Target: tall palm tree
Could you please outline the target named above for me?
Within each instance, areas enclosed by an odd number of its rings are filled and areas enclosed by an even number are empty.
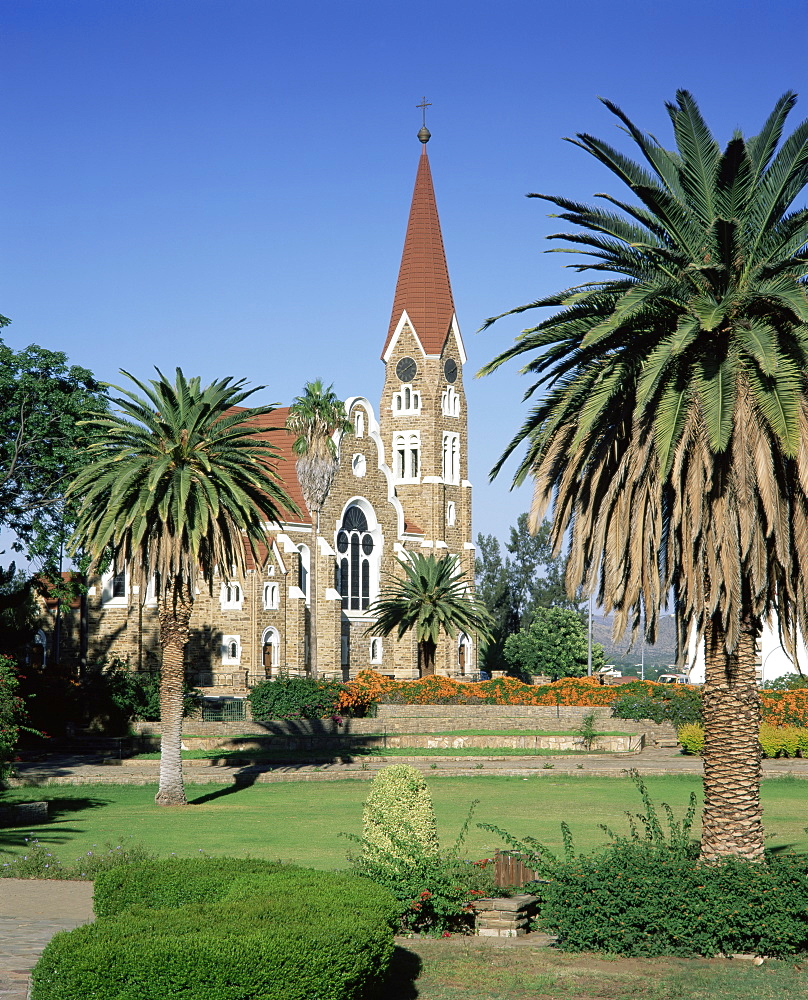
[[[533,380],[525,398],[543,393],[492,474],[521,443],[528,444],[514,481],[535,478],[533,525],[552,503],[556,551],[569,529],[568,588],[582,585],[615,615],[615,636],[644,627],[649,642],[655,638],[659,609],[671,594],[677,618],[680,657],[693,633],[706,644],[704,711],[706,730],[702,856],[763,856],[760,798],[759,701],[756,686],[756,644],[764,620],[777,613],[786,641],[793,646],[798,631],[808,637],[808,596],[803,568],[808,562],[808,304],[806,296],[808,209],[791,207],[808,182],[808,121],[780,142],[795,95],[781,97],[758,135],[747,139],[737,131],[722,150],[689,93],[681,91],[667,108],[673,127],[675,150],[639,130],[617,106],[605,101],[645,158],[643,167],[588,133],[571,140],[606,166],[631,190],[627,201],[604,194],[605,208],[537,194],[562,210],[556,215],[579,228],[551,237],[565,241],[564,252],[583,252],[589,259],[574,265],[578,271],[606,272],[605,279],[569,288],[510,312],[547,307],[556,310],[483,369],[487,374],[512,358],[530,355],[523,369]]]
[[[297,456],[296,470],[306,504],[314,520],[314,542],[311,554],[311,571],[309,607],[309,656],[311,677],[316,678],[318,674],[317,616],[320,517],[338,469],[338,458],[334,435],[350,433],[352,426],[345,413],[344,406],[333,391],[333,386],[324,387],[320,379],[305,384],[304,393],[291,404],[286,427],[297,436],[292,449]]]
[[[414,629],[419,650],[419,664],[421,676],[434,676],[436,648],[441,632],[453,639],[457,633],[475,634],[486,640],[491,638],[492,620],[487,610],[468,590],[468,582],[459,567],[457,558],[453,556],[438,557],[407,552],[407,560],[396,560],[403,571],[403,577],[394,576],[368,611],[373,620],[366,633],[387,636],[396,630],[398,639]]]
[[[162,657],[161,680],[161,747],[160,784],[156,799],[158,805],[185,805],[181,759],[184,664],[184,650],[190,636],[190,620],[198,584],[203,582],[212,593],[216,573],[242,575],[245,567],[245,539],[256,556],[258,546],[265,543],[265,521],[277,521],[279,509],[296,510],[271,467],[277,453],[250,420],[275,409],[270,405],[230,411],[263,386],[248,389],[244,380],[220,379],[203,388],[198,377],[187,380],[178,367],[173,385],[158,369],[159,379],[145,383],[122,371],[143,394],[113,386],[122,395],[111,400],[120,412],[94,415],[87,421],[100,435],[88,450],[86,465],[67,490],[79,503],[73,547],[81,546],[97,564],[107,558],[120,568],[126,565],[131,580],[143,596],[150,581],[155,580]]]

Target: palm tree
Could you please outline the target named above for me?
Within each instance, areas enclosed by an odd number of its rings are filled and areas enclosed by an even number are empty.
[[[314,519],[314,544],[312,548],[309,615],[309,648],[310,674],[315,679],[318,675],[317,614],[320,517],[338,468],[338,459],[334,435],[350,433],[352,426],[345,413],[344,406],[333,391],[332,384],[325,389],[320,379],[305,384],[303,395],[296,398],[289,410],[287,428],[297,436],[292,449],[297,456],[296,470],[306,504]]]
[[[219,379],[202,389],[199,377],[187,380],[179,368],[173,385],[158,369],[159,379],[145,383],[122,371],[144,395],[114,386],[123,396],[111,399],[121,412],[95,415],[87,421],[100,435],[88,450],[86,465],[67,491],[80,502],[72,548],[82,547],[97,565],[105,560],[126,569],[143,596],[151,580],[155,582],[162,653],[161,684],[161,749],[160,784],[156,799],[158,805],[185,805],[181,759],[184,666],[183,659],[197,586],[202,581],[212,593],[216,572],[244,574],[246,541],[256,557],[259,545],[265,544],[265,521],[277,521],[279,509],[296,510],[271,467],[277,451],[261,436],[267,430],[250,422],[259,415],[273,412],[273,405],[231,410],[264,386],[248,389],[244,380]]]
[[[795,95],[781,97],[759,134],[747,139],[737,132],[722,150],[705,123],[691,94],[681,90],[668,108],[677,148],[670,150],[640,130],[613,104],[605,102],[642,152],[644,167],[587,133],[570,140],[609,168],[632,192],[629,201],[599,194],[609,204],[601,208],[543,194],[577,230],[554,236],[589,256],[575,268],[607,273],[606,277],[541,299],[510,312],[549,307],[555,310],[482,370],[487,374],[511,358],[530,355],[523,369],[533,380],[525,397],[544,392],[493,471],[522,443],[528,444],[514,481],[534,477],[533,526],[552,503],[556,552],[569,529],[568,589],[581,584],[615,615],[615,637],[641,628],[653,642],[660,608],[671,596],[677,617],[680,658],[692,633],[706,644],[704,706],[706,728],[702,854],[706,859],[731,854],[760,859],[764,850],[760,802],[759,700],[756,687],[756,644],[764,620],[775,614],[792,648],[798,631],[808,637],[807,593],[803,568],[808,562],[808,306],[806,294],[808,209],[790,207],[808,182],[808,121],[780,142]]]
[[[407,560],[396,560],[403,571],[403,577],[394,577],[369,609],[373,622],[365,633],[386,636],[396,630],[399,641],[409,630],[414,630],[419,650],[419,664],[421,676],[430,676],[435,674],[435,652],[441,632],[453,639],[457,633],[476,634],[485,640],[491,637],[492,620],[486,608],[469,593],[468,583],[459,567],[456,556],[446,556],[439,559],[417,553],[407,553]]]

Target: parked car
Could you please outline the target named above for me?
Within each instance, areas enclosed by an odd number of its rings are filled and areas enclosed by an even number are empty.
[[[686,684],[690,683],[689,677],[687,674],[679,673],[668,673],[660,675],[657,681],[658,683],[667,684]]]

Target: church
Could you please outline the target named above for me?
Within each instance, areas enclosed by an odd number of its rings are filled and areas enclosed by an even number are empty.
[[[422,143],[389,327],[378,336],[385,377],[377,411],[365,395],[353,395],[344,404],[353,431],[338,440],[339,467],[315,534],[296,475],[291,434],[283,429],[289,410],[281,407],[262,419],[279,454],[278,474],[301,512],[268,529],[263,565],[250,561],[245,578],[219,580],[211,596],[204,590],[196,597],[186,655],[187,679],[210,694],[242,695],[256,683],[282,673],[304,675],[309,669],[309,626],[311,602],[317,601],[318,672],[324,678],[348,679],[369,668],[402,680],[420,676],[416,636],[373,636],[368,609],[405,552],[455,556],[471,587],[474,579],[474,548],[471,537],[471,485],[468,479],[467,409],[462,377],[466,355],[456,316],[426,145],[431,135],[424,125],[417,136]],[[160,661],[156,602],[151,595],[138,593],[125,572],[111,573],[91,582],[82,615],[69,623],[64,652],[76,656],[83,644],[89,660],[121,658],[134,670],[158,670]],[[473,637],[442,638],[436,653],[436,673],[454,677],[471,676],[476,669],[477,651]],[[318,546],[318,592],[310,584],[311,553]]]

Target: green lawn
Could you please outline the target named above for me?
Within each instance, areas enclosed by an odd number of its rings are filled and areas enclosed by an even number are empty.
[[[259,784],[237,789],[232,786],[188,785],[189,808],[159,809],[153,804],[155,786],[88,785],[14,789],[2,794],[3,802],[51,800],[53,821],[32,831],[19,829],[0,830],[0,852],[16,852],[25,846],[25,836],[31,833],[53,848],[63,861],[71,861],[95,845],[139,842],[161,855],[192,855],[198,852],[281,859],[321,868],[344,867],[350,842],[338,834],[360,832],[362,807],[369,790],[367,780]],[[500,826],[517,835],[534,835],[554,849],[561,846],[559,823],[564,819],[571,825],[578,849],[589,849],[606,838],[597,825],[602,822],[626,831],[625,810],[636,811],[641,803],[630,779],[556,775],[546,772],[528,778],[510,777],[429,778],[443,843],[452,843],[474,799],[479,800],[474,820]],[[790,845],[807,852],[808,784],[798,779],[775,779],[763,781],[764,817],[771,847]],[[700,794],[701,782],[694,776],[649,777],[646,783],[655,802],[669,801],[678,817],[684,812],[691,789]],[[469,856],[482,857],[499,845],[495,836],[471,826],[467,842]]]
[[[182,760],[204,759],[226,761],[240,764],[284,762],[307,763],[323,763],[334,758],[347,759],[374,757],[406,757],[417,756],[440,757],[462,757],[553,756],[589,756],[603,751],[565,750],[505,747],[465,747],[453,748],[403,747],[402,748],[357,746],[348,749],[325,752],[321,750],[283,750],[279,749],[235,750],[182,750]],[[135,755],[134,760],[160,760],[159,750]]]
[[[629,959],[602,957],[584,954],[564,955],[547,948],[499,947],[486,942],[451,939],[447,941],[414,940],[397,950],[385,1000],[408,1000],[417,995],[418,1000],[473,1000],[805,1000],[808,996],[808,968],[801,962],[769,962],[757,968],[739,960]]]

